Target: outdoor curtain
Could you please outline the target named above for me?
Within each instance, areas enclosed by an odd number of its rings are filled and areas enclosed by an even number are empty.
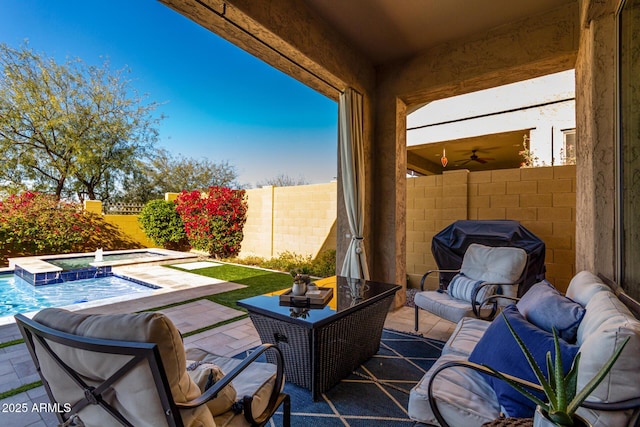
[[[364,179],[363,99],[362,95],[352,88],[348,88],[340,95],[339,106],[339,142],[340,164],[345,205],[351,237],[351,241],[347,250],[342,268],[341,275],[346,277],[362,279],[370,279],[363,241],[364,213],[364,194],[365,190]]]

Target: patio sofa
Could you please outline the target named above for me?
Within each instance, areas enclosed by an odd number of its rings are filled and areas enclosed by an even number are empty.
[[[553,342],[551,327],[556,327],[563,342],[562,353],[569,362],[578,351],[582,353],[577,388],[584,386],[599,369],[625,337],[629,336],[630,340],[612,370],[601,384],[593,392],[578,412],[595,427],[615,427],[639,425],[640,395],[640,322],[622,300],[630,302],[633,308],[637,308],[637,303],[624,294],[615,291],[592,273],[585,271],[578,273],[571,281],[565,297],[546,281],[536,284],[519,302],[504,309],[504,316],[499,316],[491,322],[475,318],[465,317],[459,322],[443,350],[441,356],[411,391],[408,407],[409,414],[412,419],[428,424],[446,426],[478,426],[501,417],[527,418],[530,410],[521,405],[532,405],[504,382],[483,372],[483,364],[520,378],[537,383],[504,322],[505,316],[528,345],[535,343],[534,357],[543,357],[540,365],[544,367],[544,356]]]

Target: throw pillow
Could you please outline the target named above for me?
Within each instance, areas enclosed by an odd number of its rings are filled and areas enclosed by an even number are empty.
[[[453,298],[471,302],[472,300],[474,291],[483,284],[486,282],[484,281],[469,278],[462,274],[457,274],[451,281],[447,289],[450,296]],[[490,296],[494,294],[496,289],[496,285],[489,285],[481,287],[476,297],[476,302],[480,303]]]
[[[216,364],[201,362],[192,362],[187,368],[187,372],[191,378],[198,386],[203,394],[206,391],[224,376],[223,371]],[[206,404],[213,416],[216,416],[228,411],[236,401],[237,393],[231,382],[222,389],[215,398],[209,400]]]
[[[489,366],[499,371],[534,383],[538,382],[522,351],[508,328],[504,319],[506,317],[511,325],[530,351],[538,365],[547,377],[546,353],[551,352],[551,356],[555,359],[555,352],[553,335],[528,322],[519,312],[516,306],[512,304],[503,309],[503,315],[498,316],[489,326],[477,344],[469,357],[469,361],[483,365]],[[506,382],[488,375],[483,375],[496,394],[500,405],[509,417],[528,418],[533,417],[536,405],[513,388]],[[566,374],[570,368],[580,347],[560,341],[563,369]],[[539,398],[545,400],[543,393],[538,393]]]
[[[542,329],[551,333],[554,326],[558,332],[559,337],[570,343],[574,343],[576,339],[577,330],[585,314],[585,309],[579,304],[561,294],[552,284],[545,280],[534,285],[525,293],[517,304],[518,311],[530,322]]]

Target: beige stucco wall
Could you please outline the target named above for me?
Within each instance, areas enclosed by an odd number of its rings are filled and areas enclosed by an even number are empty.
[[[616,34],[615,11],[618,4],[618,0],[606,0],[590,1],[586,0],[581,2],[581,35],[576,70],[577,176],[577,221],[580,226],[577,231],[577,241],[576,264],[578,271],[585,269],[614,278],[616,274],[615,225],[615,197],[616,107]]]
[[[331,183],[286,187],[267,187],[247,190],[248,210],[240,256],[255,255],[267,258],[275,257],[286,251],[314,257],[325,249],[336,249],[337,184]]]
[[[509,219],[518,221],[544,241],[546,246],[546,257],[547,279],[560,289],[564,291],[575,272],[575,178],[576,166],[532,168],[471,172],[465,170],[448,172],[444,174],[407,179],[407,272],[412,286],[418,286],[423,273],[437,267],[431,252],[431,239],[438,232],[456,220],[470,219],[475,220]],[[432,288],[436,287],[435,279],[427,284]]]

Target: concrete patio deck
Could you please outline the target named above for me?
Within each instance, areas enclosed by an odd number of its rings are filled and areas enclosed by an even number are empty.
[[[123,301],[103,306],[86,308],[78,311],[85,313],[120,313],[135,312],[235,289],[244,286],[234,283],[218,281],[201,283],[194,287],[183,286],[184,283],[192,283],[194,274],[155,266],[141,266],[136,268],[128,267],[127,275],[136,277],[148,282],[157,282],[162,281],[164,285],[169,285],[175,290],[134,300]],[[247,318],[189,336],[184,339],[185,346],[190,347],[194,346],[204,348],[225,356],[232,356],[259,345],[260,339],[250,319]],[[184,334],[229,319],[237,318],[242,312],[220,305],[205,299],[199,300],[162,310]],[[22,385],[40,380],[24,343],[0,348],[0,392],[16,389]],[[57,426],[57,420],[54,414],[43,411],[30,411],[24,412],[8,411],[2,412],[2,420],[4,425],[15,427],[32,427]],[[420,333],[433,339],[446,340],[454,330],[454,324],[423,311],[420,317]],[[23,404],[28,408],[49,401],[42,386],[15,395],[0,401],[0,408],[16,408]],[[413,333],[414,310],[409,307],[403,307],[388,314],[385,324],[386,328]],[[15,324],[0,325],[0,343],[7,342],[21,337]]]

